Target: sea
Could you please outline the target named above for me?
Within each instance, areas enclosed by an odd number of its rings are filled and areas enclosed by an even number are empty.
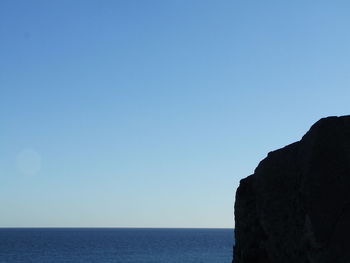
[[[0,233],[0,263],[228,263],[232,262],[233,229],[176,229],[154,228],[1,228]]]

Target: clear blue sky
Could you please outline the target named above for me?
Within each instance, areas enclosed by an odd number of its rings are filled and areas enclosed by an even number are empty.
[[[46,226],[157,227],[233,227],[233,205],[235,191],[240,179],[252,173],[257,164],[270,151],[300,139],[313,122],[324,116],[349,114],[350,96],[350,1],[312,1],[304,0],[282,1],[187,0],[75,1],[28,1],[2,0],[0,4],[0,207],[0,226]]]

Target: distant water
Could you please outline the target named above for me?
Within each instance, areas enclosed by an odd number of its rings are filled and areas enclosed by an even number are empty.
[[[0,263],[120,263],[161,263],[230,263],[232,255],[233,229],[148,229],[114,228],[93,229],[89,228],[84,229],[80,228],[32,229],[0,229]]]

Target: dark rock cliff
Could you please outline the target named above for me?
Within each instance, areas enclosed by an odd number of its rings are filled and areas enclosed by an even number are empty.
[[[270,153],[258,166],[253,174],[242,180],[236,194],[235,211],[235,232],[234,263],[350,263],[350,116],[330,117],[322,119],[313,125],[300,141]]]

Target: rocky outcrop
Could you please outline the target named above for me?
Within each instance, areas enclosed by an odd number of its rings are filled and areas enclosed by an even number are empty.
[[[314,124],[301,140],[276,151],[270,152],[266,158],[260,163],[253,174],[242,180],[236,194],[235,211],[235,232],[234,263],[350,263],[350,116],[324,118]]]

